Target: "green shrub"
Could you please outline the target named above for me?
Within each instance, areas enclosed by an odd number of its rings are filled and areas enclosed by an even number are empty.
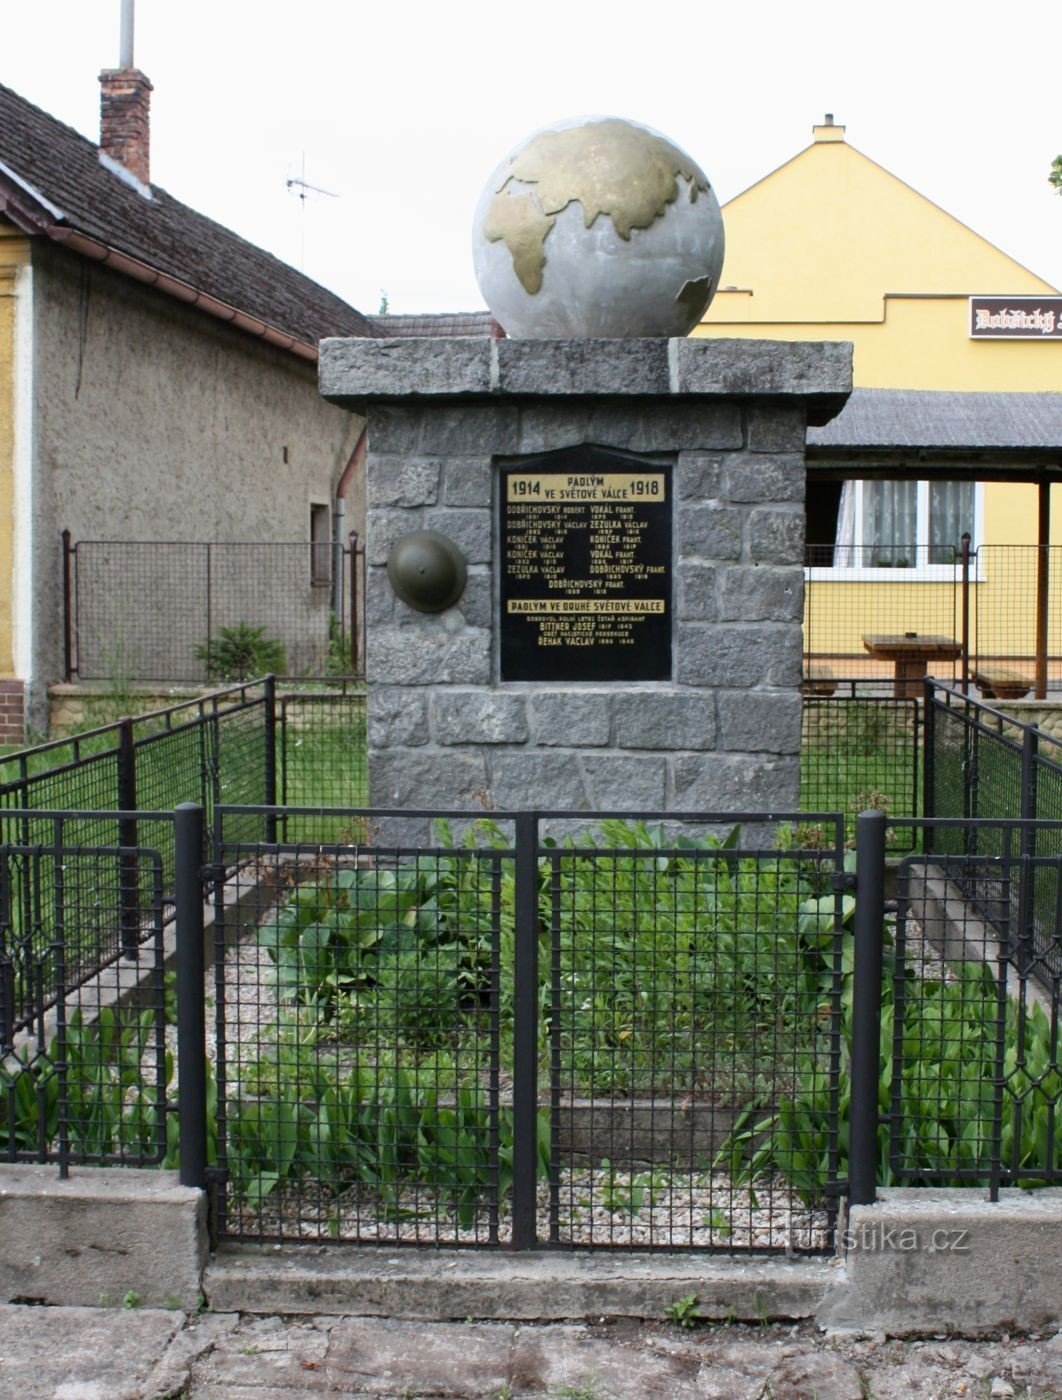
[[[195,657],[205,663],[208,679],[220,681],[240,681],[268,674],[285,674],[287,667],[286,652],[280,640],[266,636],[264,627],[252,627],[242,622],[233,627],[221,628],[217,637],[195,647]]]

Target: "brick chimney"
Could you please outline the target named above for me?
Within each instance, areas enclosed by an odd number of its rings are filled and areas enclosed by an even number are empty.
[[[136,67],[122,67],[117,69],[105,69],[100,73],[101,95],[100,152],[120,164],[144,185],[150,185],[150,124],[149,117],[152,82]]]

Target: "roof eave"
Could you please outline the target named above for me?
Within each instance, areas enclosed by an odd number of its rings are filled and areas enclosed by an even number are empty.
[[[8,219],[23,232],[30,235],[48,235],[55,226],[54,214],[44,205],[34,198],[29,191],[6,181],[0,176],[0,214]]]
[[[857,477],[864,479],[889,480],[907,476],[937,480],[1022,481],[1062,480],[1062,448],[1036,447],[1003,447],[930,448],[907,445],[824,446],[808,443],[805,462],[810,476],[839,480]]]
[[[44,237],[145,284],[153,286],[163,293],[232,325],[243,331],[309,362],[316,363],[318,356],[317,346],[218,299],[188,283],[77,230],[57,224],[48,210],[25,192],[5,181],[0,181],[0,212],[25,233]]]
[[[230,305],[171,275],[161,272],[142,261],[75,230],[62,228],[52,225],[45,232],[51,239],[140,282],[150,285],[179,301],[192,305],[212,316],[310,362],[316,362],[318,357],[317,347]]]

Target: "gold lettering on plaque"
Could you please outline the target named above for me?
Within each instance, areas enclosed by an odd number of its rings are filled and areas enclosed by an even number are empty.
[[[526,502],[533,503],[554,502],[564,504],[577,502],[598,503],[641,502],[664,503],[666,496],[666,481],[663,473],[591,473],[566,476],[557,474],[509,473],[507,488],[507,502],[512,503]]]

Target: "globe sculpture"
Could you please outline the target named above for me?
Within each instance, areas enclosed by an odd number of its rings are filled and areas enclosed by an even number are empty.
[[[702,169],[679,148],[654,130],[617,117],[586,117],[562,121],[533,134],[498,166],[483,191],[474,219],[473,248],[476,277],[489,309],[510,336],[524,338],[587,338],[683,336],[697,323],[718,287],[724,252],[723,224],[718,201]]]

